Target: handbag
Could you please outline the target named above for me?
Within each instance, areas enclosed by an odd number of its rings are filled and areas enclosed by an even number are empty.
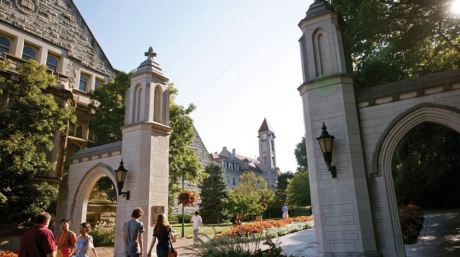
[[[169,239],[171,247],[170,251],[168,253],[168,257],[177,257],[178,253],[177,252],[173,247],[171,240],[172,239]],[[170,227],[168,226],[167,232],[169,233],[170,231]]]

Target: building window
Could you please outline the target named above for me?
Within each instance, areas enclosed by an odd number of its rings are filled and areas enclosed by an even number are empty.
[[[70,124],[69,129],[68,135],[71,136],[81,138],[83,138],[83,127],[81,123],[76,123],[74,124]]]
[[[9,50],[11,43],[9,39],[5,37],[0,35],[0,52],[7,53],[9,52]]]
[[[32,48],[32,47],[25,45],[23,49],[23,52],[22,59],[27,60],[31,59],[35,59],[36,53],[35,49]]]
[[[227,182],[229,182],[229,176],[227,176],[226,179]]]
[[[272,152],[274,152],[274,142],[272,139],[271,144]]]
[[[228,163],[229,169],[233,169],[233,163],[229,163],[229,165]]]
[[[236,180],[234,176],[233,179],[233,185],[235,185]]]
[[[222,167],[225,168],[226,168],[226,161],[223,161],[222,163]]]
[[[79,90],[82,91],[86,92],[86,87],[88,79],[87,76],[83,75],[80,76]]]
[[[97,80],[96,79],[95,84],[94,90],[95,90],[104,83],[100,82],[102,81]]]
[[[55,56],[48,55],[46,63],[47,67],[51,70],[53,70],[53,73],[56,73],[58,62],[58,58],[54,57]]]
[[[264,157],[264,165],[267,165],[267,159],[268,158]]]

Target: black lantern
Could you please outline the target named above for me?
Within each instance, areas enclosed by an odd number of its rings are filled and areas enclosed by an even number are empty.
[[[129,200],[130,195],[130,191],[126,192],[122,192],[122,190],[124,183],[128,170],[125,169],[123,165],[123,160],[121,160],[119,168],[115,171],[117,180],[118,190],[118,195],[126,195],[126,199]]]
[[[326,129],[327,129],[323,121],[323,125],[322,129],[323,129],[321,136],[317,138],[321,148],[325,162],[326,162],[328,169],[331,173],[333,178],[337,178],[336,171],[336,167],[334,166],[331,167],[332,158],[332,154],[333,142],[335,137],[330,135],[329,134]]]

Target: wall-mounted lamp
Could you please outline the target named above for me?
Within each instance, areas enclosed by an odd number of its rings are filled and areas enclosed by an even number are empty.
[[[331,166],[332,158],[332,154],[333,142],[335,137],[330,135],[329,134],[326,129],[327,129],[323,121],[323,125],[322,129],[323,129],[321,136],[317,138],[321,148],[325,162],[326,162],[328,169],[331,173],[333,178],[337,177],[336,171],[336,167],[335,166]]]
[[[118,190],[118,195],[125,195],[127,200],[129,200],[130,196],[130,191],[124,192],[122,192],[122,190],[124,183],[128,170],[125,169],[123,165],[123,160],[121,160],[119,168],[115,171],[117,179]]]

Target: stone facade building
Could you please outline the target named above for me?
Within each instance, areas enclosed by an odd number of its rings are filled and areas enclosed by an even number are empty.
[[[235,149],[231,152],[227,150],[227,147],[223,147],[222,151],[218,154],[217,152],[210,154],[212,160],[220,163],[225,170],[225,176],[228,183],[228,188],[231,189],[238,187],[241,175],[246,172],[252,172],[257,176],[261,176],[267,181],[267,188],[271,189],[275,189],[278,175],[280,175],[280,170],[276,166],[275,135],[274,131],[269,124],[265,118],[258,132],[259,144],[259,157],[256,159],[237,154]]]
[[[88,107],[90,100],[86,93],[114,78],[118,72],[112,66],[72,0],[41,1],[9,0],[1,0],[0,5],[0,51],[5,53],[4,58],[12,63],[8,76],[14,75],[14,67],[30,59],[34,59],[41,64],[48,66],[49,72],[55,75],[57,79],[57,86],[48,88],[49,92],[53,93],[61,107],[69,105],[76,107],[77,123],[69,125],[67,131],[55,131],[54,149],[48,153],[48,158],[51,162],[56,163],[56,170],[47,174],[43,174],[42,179],[58,185],[63,175],[67,173],[69,165],[66,161],[71,155],[84,148],[89,135],[88,124],[93,114]]]

